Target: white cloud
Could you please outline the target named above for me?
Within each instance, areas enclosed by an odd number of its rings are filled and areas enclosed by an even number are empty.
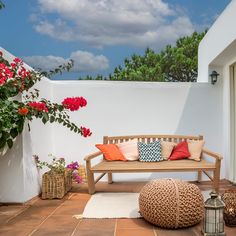
[[[109,67],[109,63],[107,58],[103,55],[95,55],[89,52],[83,51],[81,51],[77,50],[79,51],[72,52],[69,58],[58,57],[50,55],[48,56],[31,56],[23,57],[23,59],[26,63],[35,68],[39,68],[43,70],[48,70],[53,69],[61,65],[67,63],[71,58],[74,62],[74,66],[71,71],[76,72],[86,72],[100,70],[104,70],[108,68]]]
[[[132,45],[144,47],[149,46],[157,48],[164,44],[174,42],[181,36],[189,34],[194,31],[194,27],[191,21],[183,11],[181,17],[178,10],[174,9],[162,0],[121,0],[123,1],[112,0],[38,0],[41,12],[41,18],[34,26],[36,31],[42,34],[65,41],[79,41],[87,43],[94,46],[99,47],[106,45]],[[50,20],[46,17],[51,14],[56,15],[58,19]]]

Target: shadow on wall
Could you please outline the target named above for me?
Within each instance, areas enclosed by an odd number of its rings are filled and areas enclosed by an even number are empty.
[[[203,135],[206,142],[205,144],[208,148],[221,153],[223,152],[223,145],[222,124],[223,120],[222,94],[222,90],[220,84],[212,86],[211,84],[193,84],[189,91],[182,114],[175,132],[176,134],[197,135]],[[201,97],[206,97],[205,101],[202,101]]]
[[[10,149],[5,155],[0,157],[0,171],[1,175],[0,182],[0,202],[19,202],[19,196],[21,192],[22,194],[23,186],[24,182],[22,172],[23,174],[23,159],[22,136],[18,136],[14,144],[14,148]],[[23,199],[23,195],[22,197],[21,201]]]
[[[215,86],[207,83],[205,84],[193,84],[189,89],[188,95],[186,98],[180,118],[176,128],[175,134],[192,135],[203,135],[204,137],[206,147],[211,150],[223,154],[223,139],[222,124],[223,120],[222,93],[221,85],[220,83]],[[150,179],[163,178],[179,178],[179,173],[153,173],[150,175]],[[190,173],[181,173],[181,178],[187,180],[197,180],[197,173]],[[224,161],[222,164],[221,174],[224,176]],[[203,103],[202,97],[208,98]],[[204,178],[206,180],[210,179]]]

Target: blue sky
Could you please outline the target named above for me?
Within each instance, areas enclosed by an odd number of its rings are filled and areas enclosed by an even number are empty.
[[[100,74],[107,75],[113,71],[114,67],[121,65],[126,57],[130,57],[134,53],[143,54],[146,48],[150,47],[158,52],[167,44],[172,44],[181,36],[189,35],[194,31],[202,32],[205,28],[209,28],[224,9],[229,4],[230,0],[122,0],[17,0],[3,0],[7,8],[0,11],[0,25],[1,29],[0,38],[0,45],[13,54],[21,58],[31,66],[47,70],[65,62],[72,58],[75,62],[75,66],[72,72],[58,76],[53,79],[76,79],[87,74],[92,75]]]

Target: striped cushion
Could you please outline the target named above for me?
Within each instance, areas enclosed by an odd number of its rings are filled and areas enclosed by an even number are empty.
[[[151,143],[146,143],[138,142],[139,160],[143,162],[158,162],[163,160],[162,156],[161,155],[161,143],[160,141],[156,141]]]

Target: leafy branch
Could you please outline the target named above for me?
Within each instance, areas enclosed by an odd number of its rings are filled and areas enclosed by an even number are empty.
[[[5,4],[0,0],[0,9],[1,9],[5,8]]]
[[[71,59],[70,58],[69,62],[66,63],[58,66],[58,67],[49,71],[50,72],[45,71],[41,72],[41,75],[46,77],[50,78],[55,75],[58,74],[62,74],[64,70],[65,71],[70,71],[74,65],[74,61]]]

